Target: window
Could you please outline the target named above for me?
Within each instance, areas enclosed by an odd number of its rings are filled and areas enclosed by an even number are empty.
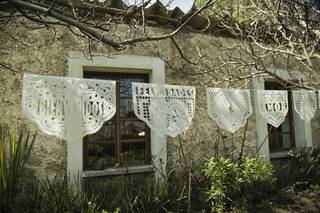
[[[84,78],[90,78],[112,80],[116,80],[116,104],[117,112],[113,118],[105,123],[101,129],[96,134],[88,135],[84,138],[83,159],[83,166],[84,170],[104,170],[111,167],[131,166],[142,165],[147,165],[151,163],[150,146],[150,130],[146,124],[135,116],[133,108],[132,91],[132,82],[148,82],[148,74],[134,74],[122,73],[98,72],[86,71],[84,74]]]
[[[288,111],[287,116],[284,122],[277,128],[272,127],[268,125],[264,118],[257,107],[255,107],[256,123],[256,132],[257,148],[259,153],[264,156],[268,159],[288,157],[289,153],[288,151],[294,147],[311,147],[313,144],[312,137],[312,133],[311,122],[308,123],[301,119],[296,110],[295,112],[292,98],[292,94],[289,89],[288,100]],[[276,90],[283,89],[287,90],[287,88],[283,88],[275,79],[262,77],[260,78],[255,78],[253,81],[254,96],[254,100],[255,106],[259,106],[257,90],[272,89]],[[295,81],[300,79],[291,78],[287,71],[282,69],[274,69],[269,70],[277,75],[286,80]],[[300,73],[299,71],[293,71],[291,72]],[[299,76],[298,74],[295,76]]]
[[[141,153],[140,157],[128,158],[131,155],[124,152],[133,148],[128,145],[120,146],[122,141],[118,141],[116,135],[120,133],[121,125],[115,126],[112,119],[106,122],[102,130],[95,134],[75,141],[67,141],[67,170],[70,181],[73,182],[77,180],[79,174],[83,177],[93,177],[139,173],[153,172],[156,178],[161,179],[166,172],[167,152],[166,137],[162,137],[147,129],[143,133],[141,126],[126,122],[128,126],[122,126],[123,134],[135,133],[136,138],[129,137],[133,140],[140,140],[144,137],[147,140],[145,144],[137,142],[133,143],[128,143],[137,147],[144,148],[146,153],[143,160]],[[85,77],[100,78],[107,78],[106,75],[116,74],[116,78],[122,78],[126,81],[133,81],[137,76],[142,77],[143,81],[149,80],[150,83],[165,84],[165,69],[164,62],[158,57],[154,57],[134,55],[109,55],[101,53],[96,53],[89,58],[79,51],[70,51],[68,61],[68,76],[81,78]],[[101,141],[103,145],[96,146],[98,150],[90,151],[92,147],[86,145],[94,141]],[[128,110],[127,115],[128,119],[134,119],[132,110]],[[100,158],[99,163],[93,161],[95,156]],[[119,97],[117,105],[121,106],[121,102]],[[124,142],[130,138],[122,138]],[[130,104],[123,104],[124,108]],[[106,154],[105,159],[100,157]],[[112,138],[111,133],[113,134],[113,140],[109,140]],[[114,142],[113,151],[111,148]],[[112,142],[110,145],[106,142]],[[109,146],[110,149],[105,149]],[[105,150],[100,150],[104,147]],[[86,156],[91,158],[86,159]],[[120,116],[118,112],[117,116]]]
[[[295,139],[293,121],[293,108],[292,97],[290,91],[288,90],[288,112],[284,121],[278,128],[276,128],[268,124],[268,130],[269,148],[270,152],[275,152],[289,150],[293,147],[295,146]],[[286,88],[285,88],[280,84],[276,82],[265,82],[265,89],[268,90],[287,90]]]

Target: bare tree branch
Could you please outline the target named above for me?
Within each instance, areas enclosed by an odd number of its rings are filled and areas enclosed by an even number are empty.
[[[122,41],[117,41],[107,36],[104,31],[100,31],[83,23],[79,21],[75,11],[72,6],[73,18],[67,16],[57,12],[53,8],[55,4],[51,4],[49,8],[34,4],[30,2],[26,2],[21,0],[7,0],[14,6],[21,11],[25,9],[31,10],[54,18],[68,25],[75,26],[80,30],[90,35],[94,38],[104,43],[105,44],[109,45],[118,50],[125,48],[125,46],[137,43],[149,41],[153,41],[162,40],[174,37],[177,34],[187,25],[192,18],[199,14],[204,10],[212,6],[214,2],[210,0],[202,7],[195,12],[190,15],[180,26],[170,33],[162,35],[156,36],[146,36],[134,38],[126,39]],[[51,24],[44,21],[39,20],[24,13],[24,15],[31,20],[46,24]],[[83,3],[81,6],[85,5],[91,8],[91,5]],[[112,10],[114,13],[115,11],[119,12],[118,10]],[[124,16],[128,16],[127,12]],[[60,24],[58,23],[50,23],[53,24]],[[96,6],[95,9],[99,9]],[[110,10],[107,11],[110,12]]]

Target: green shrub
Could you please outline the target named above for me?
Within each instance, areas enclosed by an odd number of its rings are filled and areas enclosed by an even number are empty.
[[[247,156],[240,165],[241,171],[241,176],[243,180],[242,181],[246,183],[255,182],[273,182],[275,179],[273,173],[273,169],[272,164],[271,164],[264,158],[260,156],[256,157],[251,157]]]
[[[140,184],[125,176],[119,185],[114,185],[114,189],[101,187],[95,192],[85,193],[81,188],[81,184],[69,185],[67,181],[57,178],[51,180],[47,179],[42,181],[34,181],[30,184],[25,196],[21,200],[21,208],[15,212],[40,213],[50,212],[55,213],[62,212],[97,213],[118,213],[122,212],[147,213],[176,212],[185,212],[182,208],[186,197],[184,189],[178,181],[174,182],[158,182],[153,179],[146,179]]]
[[[22,209],[17,209],[16,212],[40,213],[44,213],[48,212],[57,213],[77,212],[82,213],[95,213],[100,212],[100,206],[97,202],[97,196],[88,196],[81,188],[80,182],[75,184],[71,184],[65,179],[54,178],[53,180],[46,179],[41,181],[33,181],[33,184],[29,184],[29,189],[25,190],[27,194],[23,196],[20,200],[21,206]]]
[[[120,210],[118,207],[116,210],[111,212],[106,210],[102,210],[102,212],[100,213],[119,213],[120,211]]]
[[[49,211],[53,213],[68,212],[90,213],[94,213],[99,211],[99,205],[97,205],[97,198],[94,196],[89,196],[81,189],[81,185],[79,182],[73,185],[69,184],[67,180],[54,179],[53,181],[47,180],[42,183],[44,194],[42,202],[42,207],[44,208],[42,212],[49,212]]]
[[[102,203],[101,207],[107,211],[113,211],[117,208],[119,208],[120,212],[148,213],[175,212],[182,212],[183,207],[186,198],[184,186],[184,182],[179,179],[157,181],[153,177],[137,176],[124,176],[113,179],[103,180],[98,180],[94,179],[90,180],[86,180],[86,188],[89,194],[98,194],[98,203]]]
[[[241,174],[241,189],[240,191],[243,198],[248,202],[252,203],[256,203],[267,197],[269,197],[273,190],[276,179],[274,176],[273,165],[264,158],[260,156],[254,158],[247,156],[239,166]]]
[[[116,210],[118,208],[123,206],[123,197],[125,196],[121,181],[115,180],[111,177],[107,177],[105,178],[85,178],[84,181],[84,189],[88,195],[90,195],[97,196],[98,200],[97,202],[101,204],[101,208],[106,212],[112,212]]]
[[[209,185],[206,191],[207,199],[210,203],[211,209],[219,212],[226,208],[226,206],[230,203],[231,199],[231,194],[240,191],[240,181],[241,177],[239,175],[239,168],[236,164],[229,161],[230,160],[223,157],[219,158],[211,158],[205,165],[203,171],[204,175],[207,180]]]
[[[145,181],[141,186],[135,187],[130,188],[126,193],[125,199],[126,203],[126,208],[123,212],[148,213],[175,212],[180,212],[180,207],[185,199],[186,198],[184,188],[178,188],[174,186],[179,184],[177,182],[169,183],[165,181],[155,181],[154,179],[150,179]]]
[[[308,147],[300,147],[295,149],[290,152],[290,159],[278,168],[277,172],[279,177],[278,185],[281,188],[288,186],[299,184],[303,184],[307,185],[312,184],[320,184],[320,146],[316,146],[312,148]]]
[[[30,155],[31,149],[35,140],[35,134],[31,139],[29,131],[26,135],[21,131],[18,137],[14,128],[10,133],[10,129],[6,128],[0,126],[0,197],[1,195],[0,204],[0,212],[12,212],[12,209],[17,196],[18,188],[20,179],[25,167],[26,162],[27,162]]]
[[[273,168],[271,164],[262,157],[251,157],[247,156],[241,163],[230,162],[230,160],[223,157],[210,159],[205,165],[203,170],[208,186],[205,192],[212,212],[220,212],[231,207],[236,202],[245,200],[247,202],[256,202],[261,200],[271,193],[275,179],[273,176]]]

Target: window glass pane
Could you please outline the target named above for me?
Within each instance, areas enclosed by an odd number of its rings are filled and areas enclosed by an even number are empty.
[[[115,143],[116,128],[114,119],[113,119],[104,123],[100,130],[97,132],[93,134],[85,136],[84,141],[88,142],[89,143]]]
[[[138,119],[134,114],[132,96],[132,82],[148,82],[148,74],[137,74],[117,73],[112,71],[110,72],[84,72],[84,78],[90,78],[112,80],[117,81],[116,87],[117,95],[117,112],[111,121],[107,121],[100,130],[96,133],[85,137],[84,162],[85,163],[84,168],[91,170],[100,170],[117,165],[139,165],[147,163],[151,163],[146,161],[147,149],[149,154],[149,136],[147,136],[148,128],[146,124]],[[118,145],[120,149],[117,149]]]
[[[281,128],[276,128],[271,125],[268,124],[269,140],[269,149],[272,151],[276,151],[282,149],[282,139]]]
[[[121,161],[123,165],[139,165],[144,164],[145,160],[145,143],[143,142],[131,142],[127,143],[122,143],[122,153],[120,154],[121,158]]]
[[[143,79],[135,78],[125,79],[125,78],[123,79],[119,79],[120,81],[120,97],[131,97],[132,95],[132,82],[147,82]]]
[[[124,139],[145,139],[146,135],[146,126],[144,122],[140,121],[123,121],[121,127],[121,137],[122,141]]]
[[[127,79],[120,82],[120,97],[126,97],[130,96],[128,97],[132,96],[132,81]]]
[[[115,154],[115,144],[88,144],[88,148],[87,153],[88,151],[87,165],[87,169],[98,170],[102,170],[112,166],[115,165],[116,161]]]
[[[281,148],[285,149],[289,149],[291,146],[291,138],[290,134],[282,134],[283,147]]]
[[[136,117],[134,113],[133,104],[133,103],[132,99],[121,99],[120,102],[120,116],[123,118],[132,118]]]
[[[290,125],[289,121],[290,123],[288,115],[285,119],[285,120],[281,125],[281,131],[284,132],[290,132]]]

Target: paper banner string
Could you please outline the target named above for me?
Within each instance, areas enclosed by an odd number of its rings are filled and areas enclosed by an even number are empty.
[[[292,94],[293,94],[294,107],[296,111],[299,115],[301,119],[309,123],[314,116],[317,108],[317,101],[316,94],[314,91],[300,90],[294,90]]]
[[[262,115],[266,121],[266,122],[275,127],[279,127],[281,123],[285,120],[286,115],[288,111],[288,95],[287,91],[279,90],[257,90],[257,95],[259,106],[259,110]]]
[[[116,112],[116,102],[115,81],[89,79],[66,77],[60,77],[25,74],[23,82],[22,103],[22,110],[24,114],[37,124],[40,129],[47,134],[56,136],[63,139],[74,140],[96,132],[101,128],[104,122],[112,118]],[[175,137],[185,131],[190,127],[195,111],[195,87],[187,86],[141,83],[132,83],[134,113],[137,117],[145,122],[151,129],[160,134]],[[243,126],[252,113],[252,108],[249,89],[237,89],[207,88],[207,97],[208,113],[211,118],[215,120],[219,127],[233,133]],[[284,120],[288,111],[288,90],[257,90],[258,108],[267,123],[278,128]],[[292,90],[292,95],[294,103],[294,108],[302,120],[309,122],[314,116],[317,106],[316,92],[309,90]],[[320,101],[320,92],[318,92]]]
[[[137,117],[145,122],[151,129],[160,134],[175,137],[189,128],[195,112],[195,94],[196,92],[194,87],[169,85],[150,84],[140,83],[132,83],[134,111]]]
[[[113,81],[87,79],[66,77],[59,77],[25,74],[23,81],[22,104],[22,112],[29,118],[34,121],[43,132],[47,134],[56,136],[63,139],[72,140],[97,132],[102,126],[104,122],[112,118],[116,112],[115,82]]]
[[[252,108],[250,94],[250,90],[232,89],[207,88],[207,99],[208,113],[211,118],[215,120],[219,127],[233,133],[245,124],[252,112]]]

